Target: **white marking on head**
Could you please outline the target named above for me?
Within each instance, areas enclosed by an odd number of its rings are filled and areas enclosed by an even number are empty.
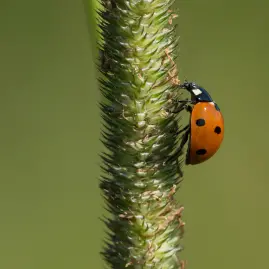
[[[199,89],[193,89],[192,91],[195,96],[196,94],[196,96],[201,94],[203,92]]]
[[[215,106],[215,102],[214,101],[209,103],[212,105]]]

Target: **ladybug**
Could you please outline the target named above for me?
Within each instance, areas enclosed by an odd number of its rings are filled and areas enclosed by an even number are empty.
[[[177,152],[177,157],[182,152],[182,148],[187,143],[188,137],[189,139],[186,160],[186,165],[193,165],[201,163],[212,157],[218,150],[223,140],[224,134],[224,120],[219,108],[205,89],[193,82],[186,82],[178,86],[187,90],[191,95],[191,100],[181,100],[175,102],[186,103],[180,109],[179,111],[172,113],[177,113],[185,108],[186,110],[190,112],[190,123],[184,128],[177,133],[185,132],[179,149]]]

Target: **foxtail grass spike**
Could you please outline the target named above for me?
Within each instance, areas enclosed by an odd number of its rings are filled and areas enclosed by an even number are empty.
[[[100,60],[99,64],[100,74],[99,83],[103,99],[100,105],[103,120],[102,141],[106,149],[101,158],[103,174],[100,183],[109,216],[103,221],[107,227],[107,235],[104,240],[105,244],[102,254],[109,268],[118,269],[126,268],[145,269],[177,269],[185,267],[180,255],[182,248],[182,239],[184,231],[184,223],[181,218],[183,209],[173,197],[183,176],[181,165],[185,159],[182,154],[170,162],[166,162],[168,158],[176,151],[181,138],[175,135],[178,129],[182,115],[170,113],[170,109],[174,106],[173,100],[180,97],[178,74],[174,60],[176,56],[178,39],[176,35],[174,18],[177,16],[172,12],[173,0],[102,0],[103,10],[99,12],[101,19],[99,24],[102,35],[102,41],[100,47]]]

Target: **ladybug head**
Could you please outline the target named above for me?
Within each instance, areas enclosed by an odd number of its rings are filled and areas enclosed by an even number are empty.
[[[185,89],[189,92],[191,93],[192,99],[193,100],[194,100],[197,102],[213,102],[213,100],[209,94],[205,89],[198,85],[194,82],[189,82],[185,81],[184,83],[180,85],[180,87]]]
[[[185,89],[189,91],[193,90],[194,89],[199,89],[199,87],[196,83],[192,82],[185,81],[184,83],[180,85],[180,87]]]

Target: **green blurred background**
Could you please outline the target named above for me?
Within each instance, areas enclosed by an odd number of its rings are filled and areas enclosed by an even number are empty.
[[[94,39],[95,35],[92,17],[83,1],[59,0],[36,1],[32,0],[0,0],[0,239],[0,268],[7,269],[102,268],[103,263],[99,254],[104,236],[104,227],[98,218],[103,214],[103,204],[98,187],[99,165],[98,154],[102,148],[99,138],[100,119],[97,103],[100,98],[95,78],[96,74],[93,58],[96,53]],[[185,250],[182,255],[188,260],[188,268],[222,269],[227,268],[268,268],[267,256],[269,217],[268,174],[266,168],[268,164],[268,135],[269,127],[267,106],[269,97],[268,78],[269,21],[268,16],[269,1],[177,0],[176,4],[180,9],[179,25],[180,43],[179,65],[181,78],[196,81],[208,89],[221,108],[225,118],[225,140],[218,154],[205,164],[185,168],[185,179],[178,197],[185,207],[186,234],[184,240]]]

